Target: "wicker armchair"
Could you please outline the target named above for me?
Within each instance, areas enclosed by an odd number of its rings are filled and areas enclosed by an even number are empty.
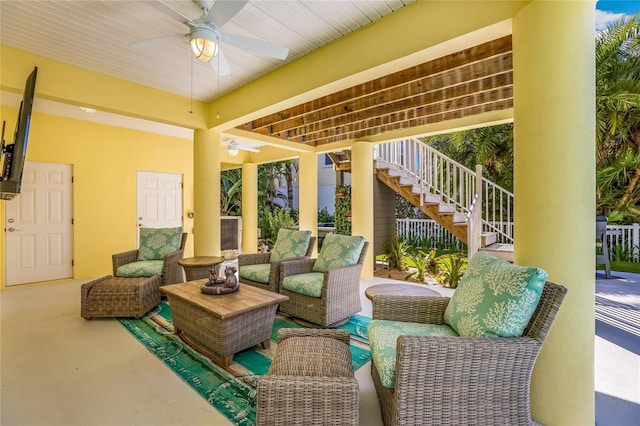
[[[323,274],[322,289],[320,297],[313,297],[283,288],[282,283],[289,276],[311,273],[317,259],[307,259],[283,262],[280,271],[280,292],[290,298],[280,304],[280,311],[287,315],[307,321],[316,326],[327,327],[336,327],[347,322],[350,316],[361,311],[360,292],[360,277],[363,265],[367,252],[369,243],[365,241],[356,264],[355,265],[326,270]]]
[[[297,257],[289,259],[276,260],[272,260],[271,252],[267,253],[258,253],[242,254],[238,256],[238,266],[240,282],[249,285],[274,292],[279,292],[280,272],[280,265],[283,261],[296,260],[296,259],[309,258],[315,246],[316,238],[312,236],[309,240],[309,244],[307,248],[306,253],[303,257]],[[253,280],[244,274],[244,268],[251,265],[269,265],[269,271],[268,282],[261,282]]]
[[[518,425],[533,424],[530,411],[530,379],[535,361],[567,291],[564,287],[548,282],[544,286],[539,303],[522,336],[515,338],[491,338],[400,336],[397,341],[396,351],[395,383],[393,388],[383,387],[376,364],[372,362],[371,372],[385,425],[445,425],[490,424]],[[438,324],[444,324],[444,313],[450,298],[380,295],[373,298],[373,319]]]
[[[183,268],[177,263],[183,257],[188,233],[182,233],[180,247],[180,249],[164,256],[161,278],[162,277],[161,285],[171,284],[184,282]],[[115,254],[112,256],[113,272],[114,277],[118,276],[117,269],[121,266],[132,263],[137,261],[138,257],[138,249]]]
[[[349,332],[345,330],[307,329],[280,329],[278,335],[278,346],[269,373],[257,380],[257,426],[273,425],[291,426],[322,425],[358,425],[359,385],[354,376],[351,357]]]

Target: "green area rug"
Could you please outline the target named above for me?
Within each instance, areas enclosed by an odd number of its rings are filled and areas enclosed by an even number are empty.
[[[229,420],[238,425],[254,425],[256,416],[256,384],[259,377],[267,373],[277,346],[277,336],[279,328],[298,328],[302,327],[283,317],[277,315],[274,321],[271,338],[272,342],[269,349],[252,348],[236,354],[231,365],[225,368],[198,352],[179,337],[173,334],[173,326],[171,322],[171,312],[168,302],[164,301],[142,319],[119,319],[122,325],[139,341],[147,347],[150,351],[215,408],[226,416]],[[353,367],[355,371],[371,359],[366,332],[370,317],[355,315],[340,329],[347,329],[352,336],[351,347]]]

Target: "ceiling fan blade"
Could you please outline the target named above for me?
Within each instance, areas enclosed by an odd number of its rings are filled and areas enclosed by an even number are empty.
[[[171,34],[173,35],[162,36],[130,43],[129,46],[135,49],[142,49],[151,48],[165,43],[166,41],[181,38],[179,39],[184,39],[188,36],[184,34]]]
[[[224,76],[232,74],[230,69],[229,64],[222,52],[223,51],[219,51],[218,53],[210,63],[215,72],[220,76]]]
[[[206,21],[214,23],[219,28],[227,22],[234,16],[247,4],[249,0],[216,0],[206,16]]]
[[[266,41],[243,36],[223,33],[219,33],[220,42],[224,43],[265,56],[280,59],[285,59],[288,55],[289,49],[285,47],[275,45]]]
[[[247,151],[252,152],[261,152],[258,149],[241,145],[238,145],[237,147],[238,149]]]

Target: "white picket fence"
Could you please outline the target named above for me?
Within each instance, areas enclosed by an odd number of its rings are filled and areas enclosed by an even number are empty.
[[[436,222],[430,219],[396,219],[397,231],[397,236],[415,241],[420,240],[426,241],[434,248],[438,245],[443,248],[448,249],[462,249],[463,247],[459,240]],[[607,239],[609,250],[609,256],[613,261],[616,246],[620,249],[632,254],[632,258],[634,262],[640,262],[640,224],[636,223],[630,225],[607,225]],[[496,225],[513,236],[513,222],[502,222]]]
[[[640,223],[635,223],[631,225],[607,225],[607,239],[609,250],[610,258],[613,258],[616,246],[632,254],[634,262],[640,262]]]

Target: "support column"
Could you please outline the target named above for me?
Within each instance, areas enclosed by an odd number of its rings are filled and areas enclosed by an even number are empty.
[[[318,208],[318,167],[317,154],[314,152],[305,152],[300,154],[299,161],[299,230],[311,230],[313,236],[318,237],[318,220],[317,216]],[[317,243],[313,253],[312,257],[316,255]]]
[[[536,363],[532,380],[532,412],[534,420],[547,425],[595,424],[594,379],[595,213],[595,58],[594,1],[548,1],[534,0],[522,9],[513,19],[514,85],[514,123],[515,263],[538,266],[549,272],[549,280],[568,287],[568,293]]]
[[[220,134],[211,130],[195,130],[194,135],[194,256],[216,256],[220,254],[220,169]]]
[[[244,163],[242,166],[242,220],[242,250],[246,253],[256,253],[258,246],[258,165],[255,163]]]
[[[373,278],[374,264],[374,226],[373,181],[374,177],[373,168],[373,145],[368,142],[358,141],[352,144],[352,153],[351,157],[352,171],[352,188],[351,192],[352,216],[352,235],[363,235],[369,243],[369,250],[364,265],[361,276],[362,279],[368,279]]]

